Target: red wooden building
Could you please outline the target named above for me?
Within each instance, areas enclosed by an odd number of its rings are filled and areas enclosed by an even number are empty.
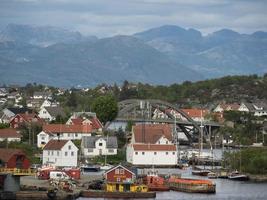
[[[0,148],[0,168],[13,168],[26,169],[30,168],[30,162],[26,155],[22,150],[16,149],[6,149]]]
[[[106,182],[111,183],[133,183],[135,181],[136,177],[135,173],[130,170],[127,168],[121,165],[119,165],[112,168],[105,173],[106,178]]]
[[[10,127],[15,128],[19,128],[20,125],[24,123],[25,124],[27,125],[28,124],[34,123],[38,125],[42,125],[44,122],[37,114],[33,113],[27,113],[23,114],[18,114],[14,116],[10,122]]]

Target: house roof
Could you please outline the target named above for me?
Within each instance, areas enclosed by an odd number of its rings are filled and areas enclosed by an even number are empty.
[[[31,113],[33,112],[33,110],[26,108],[22,107],[24,108],[13,107],[11,108],[7,108],[7,110],[8,110],[15,114],[15,115],[21,113],[28,113],[26,112]]]
[[[37,114],[33,113],[27,113],[29,114],[24,113],[22,114],[18,114],[15,116],[14,117],[12,120],[14,120],[18,115],[22,117],[23,118],[25,122],[37,122],[42,123],[43,121],[39,118]],[[32,120],[35,119],[37,120]]]
[[[53,107],[44,107],[51,116],[55,117],[59,115],[60,116],[65,117],[65,113],[61,107],[55,106],[51,106]]]
[[[50,92],[34,92],[33,96],[49,96],[53,94]]]
[[[22,136],[16,129],[10,128],[6,128],[4,129],[0,129],[0,138],[21,138]]]
[[[104,139],[107,143],[107,148],[118,148],[117,139],[117,138],[113,136],[109,137],[105,137],[89,136],[85,136],[82,138],[83,142],[84,148],[95,148],[95,144],[97,140],[102,139]]]
[[[199,118],[202,116],[203,117],[209,113],[210,112],[206,109],[180,109],[191,117],[194,118],[198,117]]]
[[[8,149],[0,148],[0,160],[4,161],[5,163],[9,161],[12,156],[16,154],[17,155],[25,155],[25,154],[22,150],[18,149]]]
[[[124,166],[119,164],[119,165],[113,167],[105,172],[105,174],[106,174],[120,167],[123,168],[131,173],[131,174],[136,175],[135,173],[128,168]]]
[[[167,124],[139,124],[135,126],[133,126],[133,132],[134,138],[136,143],[149,143],[153,144],[157,142],[162,136],[164,136],[170,141],[172,141],[172,126]],[[144,132],[144,136],[143,138],[143,134]]]
[[[89,119],[83,119],[79,117],[80,118],[73,118],[71,119],[72,123],[77,125],[81,124],[80,125],[82,124],[84,120],[89,120],[91,123],[92,127],[94,130],[97,129],[103,128],[103,126],[100,121],[99,121],[97,117],[93,117]]]
[[[262,108],[262,110],[267,110],[267,103],[263,102],[259,102],[247,103],[247,102],[243,104],[248,108],[250,112],[254,112],[258,110],[260,110],[255,108]]]
[[[133,144],[133,149],[136,151],[176,151],[176,146],[174,145],[169,145],[165,144],[167,145],[155,144]]]
[[[91,133],[92,131],[92,126],[87,124],[85,125],[75,125],[57,124],[46,124],[43,126],[43,130],[44,132],[57,133]]]
[[[50,140],[45,146],[43,150],[61,150],[69,140]]]

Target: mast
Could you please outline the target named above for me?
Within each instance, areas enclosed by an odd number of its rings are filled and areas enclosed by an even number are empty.
[[[202,108],[201,110],[201,120],[200,131],[199,146],[199,156],[198,161],[200,158],[201,154],[203,150],[203,127],[202,112]]]

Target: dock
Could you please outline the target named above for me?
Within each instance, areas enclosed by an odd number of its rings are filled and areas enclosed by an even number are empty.
[[[135,198],[135,199],[139,198],[143,199],[144,198],[154,198],[156,197],[156,193],[154,192],[108,192],[100,190],[83,190],[80,195],[81,197],[94,198],[115,198],[126,199],[130,199]]]

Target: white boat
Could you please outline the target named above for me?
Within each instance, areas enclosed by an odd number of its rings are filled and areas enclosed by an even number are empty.
[[[102,165],[104,166],[100,166],[100,170],[104,170],[105,171],[110,169],[115,166],[111,165]]]

